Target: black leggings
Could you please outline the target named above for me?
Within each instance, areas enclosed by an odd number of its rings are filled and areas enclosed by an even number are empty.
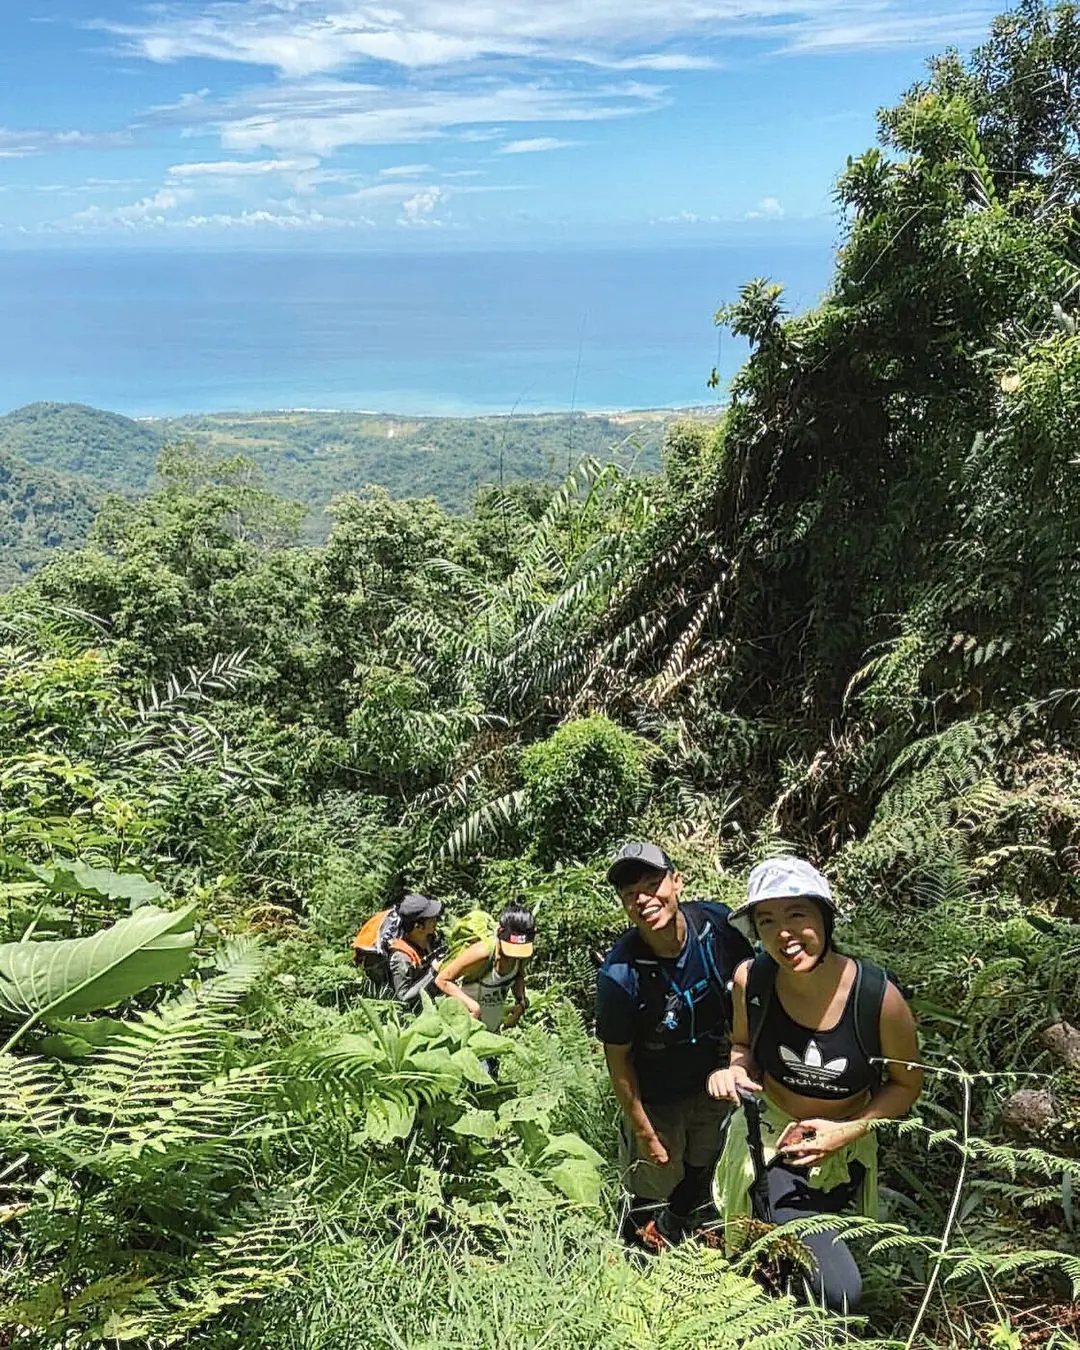
[[[808,1169],[774,1163],[767,1169],[770,1202],[774,1221],[779,1224],[811,1215],[838,1214],[850,1205],[855,1198],[865,1178],[865,1167],[857,1162],[849,1164],[850,1180],[827,1191],[812,1188],[808,1183]],[[856,1309],[861,1299],[862,1289],[861,1276],[848,1246],[835,1238],[835,1231],[828,1230],[811,1235],[799,1235],[799,1240],[812,1252],[816,1265],[807,1277],[816,1298],[825,1300],[830,1308],[839,1311]]]

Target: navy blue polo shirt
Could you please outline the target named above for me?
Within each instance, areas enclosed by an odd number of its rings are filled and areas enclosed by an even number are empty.
[[[729,908],[717,902],[685,902],[680,906],[688,925],[687,941],[677,958],[659,959],[633,927],[620,937],[608,954],[597,976],[596,1033],[601,1042],[631,1046],[631,1056],[643,1103],[675,1102],[703,1091],[708,1075],[724,1062],[731,1026],[730,984],[737,964],[753,955],[750,945],[728,922]]]

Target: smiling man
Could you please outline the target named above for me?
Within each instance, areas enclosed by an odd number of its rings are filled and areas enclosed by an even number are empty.
[[[731,1020],[730,986],[735,967],[752,953],[744,937],[728,923],[728,908],[716,902],[682,902],[683,879],[663,849],[650,842],[624,844],[606,872],[633,927],[614,944],[597,975],[596,1032],[604,1046],[609,1076],[623,1112],[624,1180],[631,1197],[623,1237],[653,1251],[680,1241],[696,1228],[696,1213],[707,1199],[710,1180],[721,1146],[726,1109],[704,1090],[709,1074],[726,1062]]]

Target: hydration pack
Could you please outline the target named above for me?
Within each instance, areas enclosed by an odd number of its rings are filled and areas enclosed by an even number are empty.
[[[479,942],[485,942],[490,948],[490,955],[494,956],[497,930],[498,924],[496,918],[485,910],[477,908],[454,920],[448,933],[446,962],[454,959],[469,947]]]

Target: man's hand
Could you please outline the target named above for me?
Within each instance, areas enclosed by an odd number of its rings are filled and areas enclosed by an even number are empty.
[[[517,1001],[511,1008],[505,1017],[504,1026],[505,1029],[510,1029],[516,1026],[526,1009],[527,1005],[527,1001]]]
[[[737,1104],[739,1089],[757,1093],[763,1090],[762,1085],[753,1080],[746,1070],[740,1065],[730,1067],[716,1070],[709,1077],[706,1084],[706,1089],[709,1095],[718,1100],[727,1100]]]
[[[786,1160],[799,1167],[813,1167],[819,1165],[826,1157],[858,1139],[867,1130],[867,1122],[861,1120],[841,1122],[818,1118],[813,1118],[794,1123],[785,1130],[778,1141],[777,1150]]]
[[[650,1163],[660,1166],[668,1164],[669,1156],[665,1146],[659,1136],[654,1132],[646,1133],[638,1133],[637,1138],[640,1149]]]

